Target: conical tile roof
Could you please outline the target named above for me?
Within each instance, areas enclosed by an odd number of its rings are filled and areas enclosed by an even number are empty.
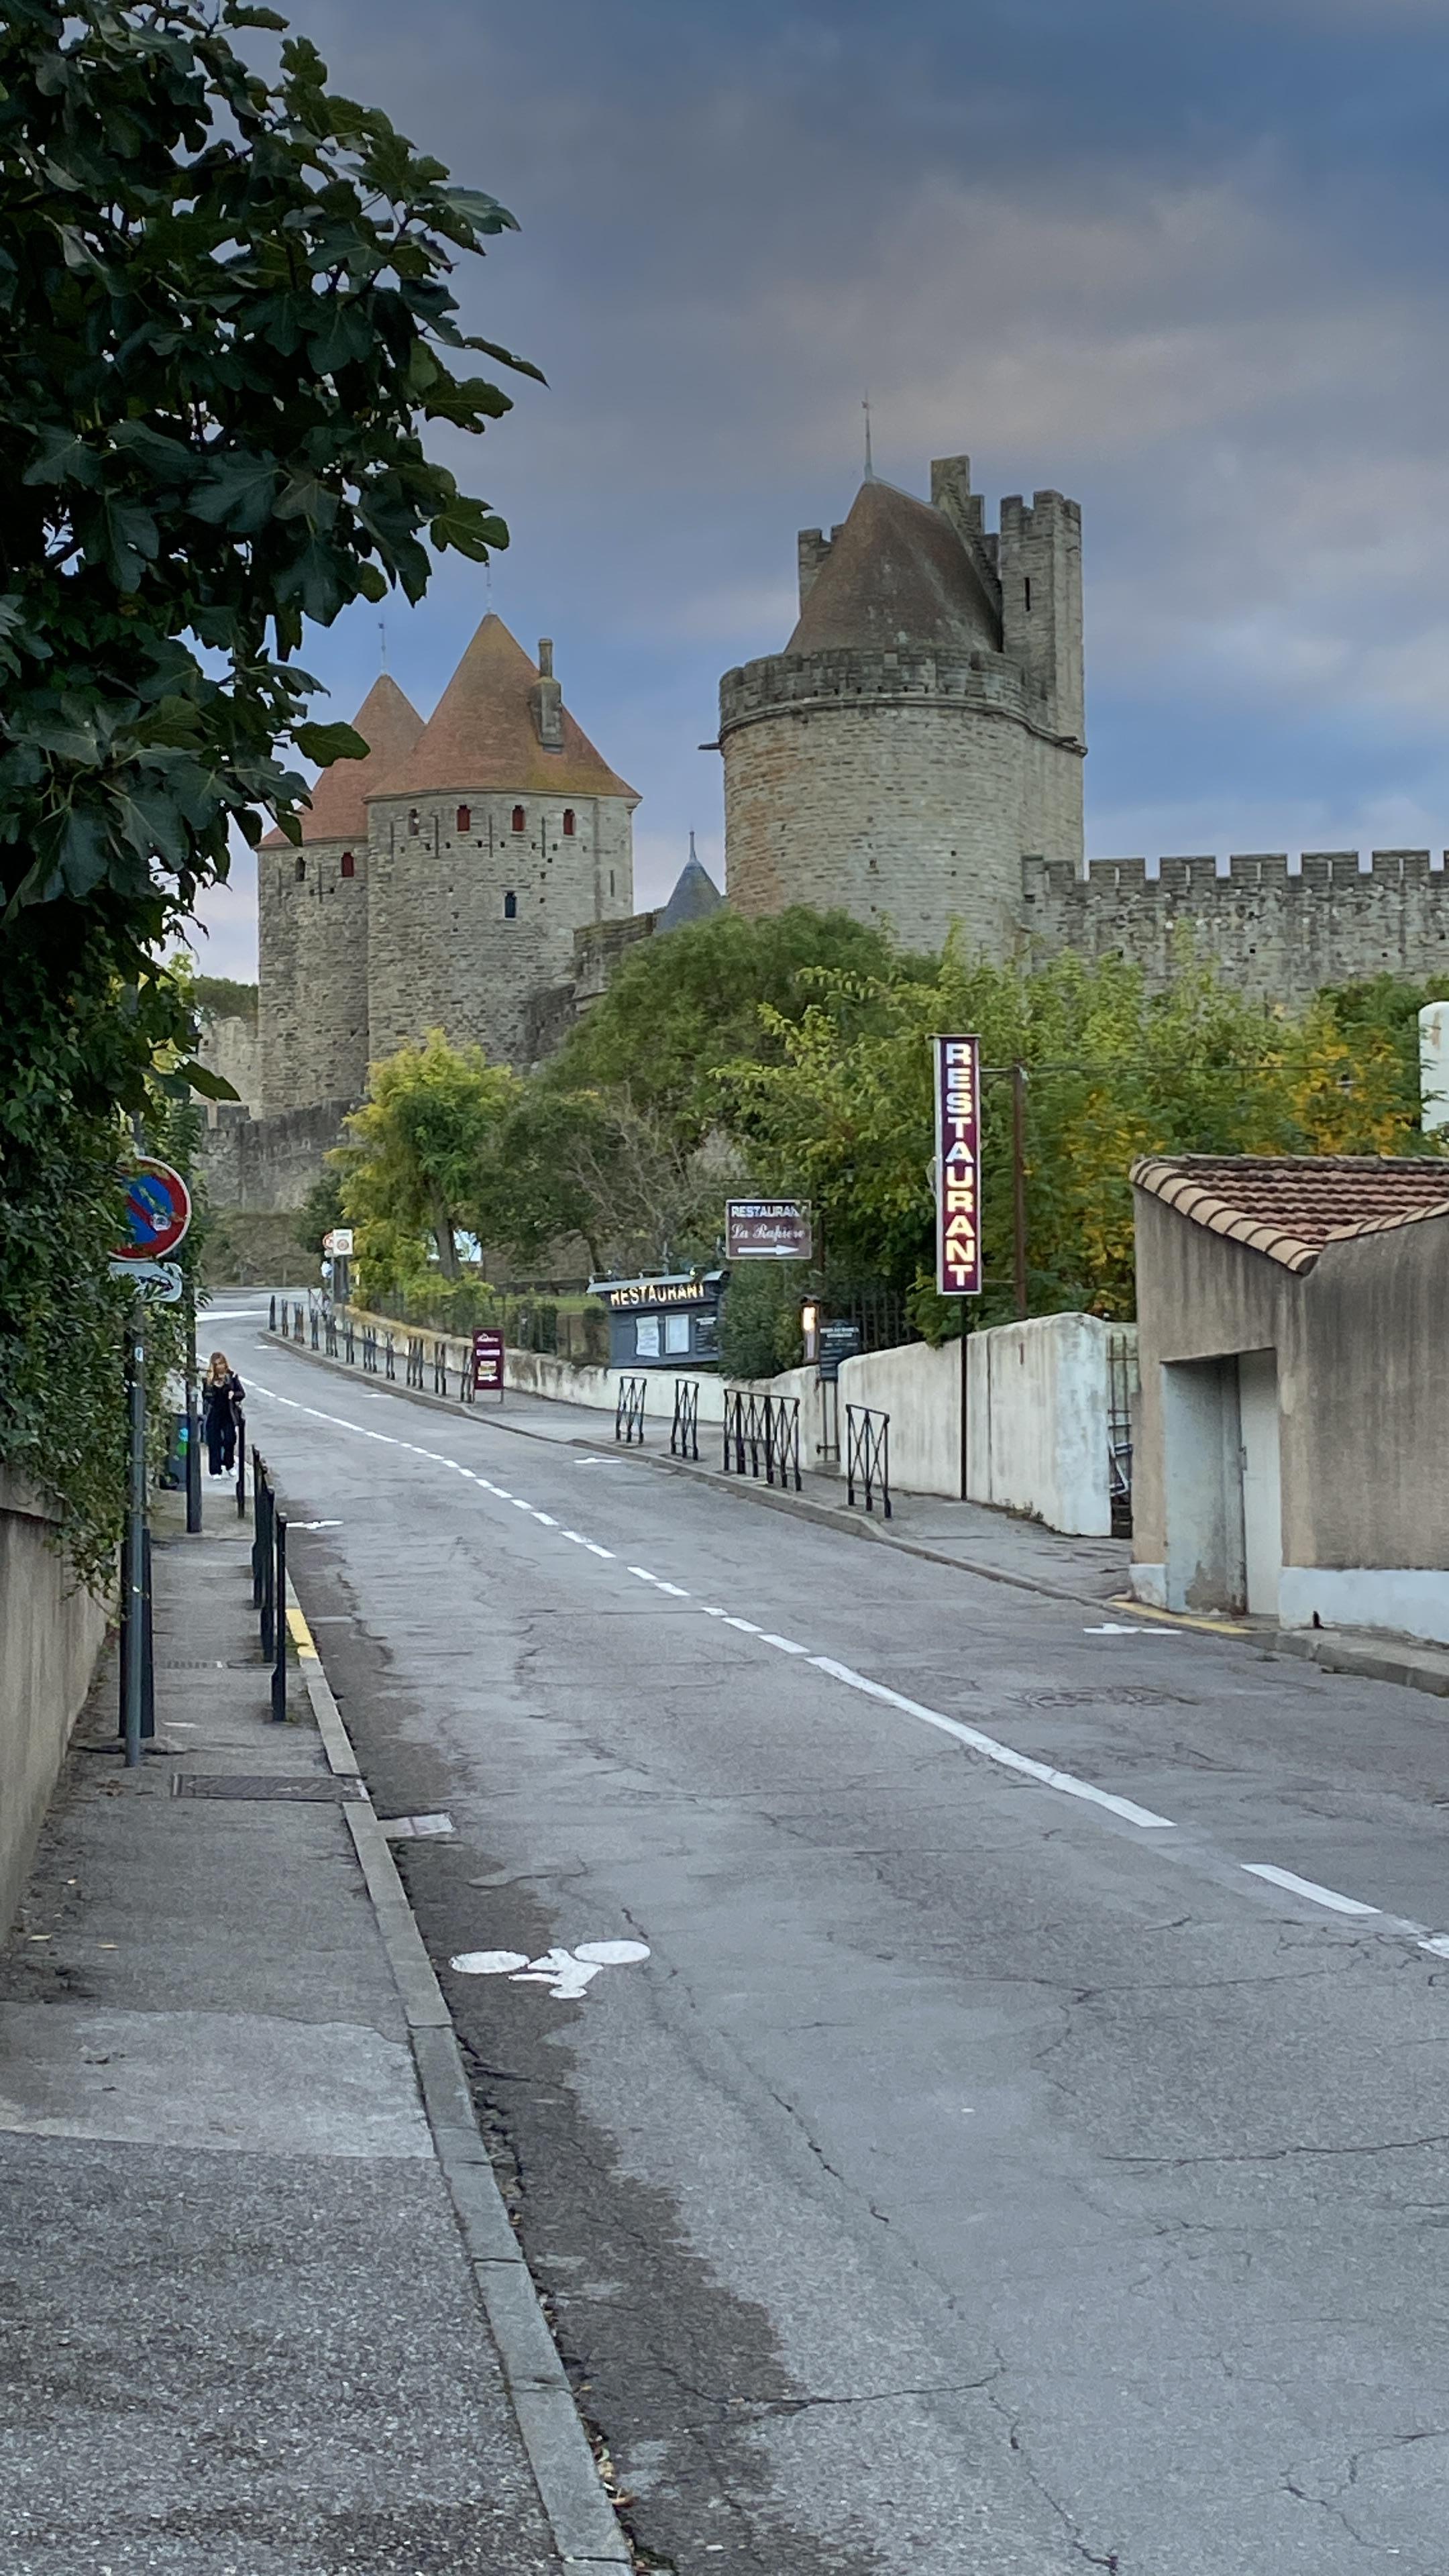
[[[894,650],[912,646],[1000,651],[999,620],[980,577],[956,531],[938,509],[889,484],[872,479],[864,482],[809,590],[785,652],[796,655],[836,649]]]
[[[370,747],[364,760],[342,760],[323,771],[311,789],[311,808],[301,817],[303,844],[337,840],[367,840],[366,796],[380,790],[405,760],[425,728],[423,718],[386,672],[378,677],[352,724]],[[261,847],[290,846],[279,828],[266,835]]]
[[[660,931],[667,931],[707,917],[720,907],[724,899],[714,881],[697,857],[691,831],[689,855],[660,917],[658,927]]]
[[[529,698],[540,678],[538,669],[495,612],[488,613],[476,631],[436,709],[400,772],[375,793],[404,795],[501,792],[519,794],[623,797],[637,802],[637,793],[613,772],[565,708],[562,715],[562,744],[551,751],[540,742]]]

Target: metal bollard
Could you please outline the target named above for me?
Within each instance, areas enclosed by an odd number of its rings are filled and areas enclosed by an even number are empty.
[[[287,1717],[286,1649],[288,1630],[286,1607],[286,1515],[275,1513],[275,1555],[274,1559],[275,1631],[274,1656],[271,1684],[271,1722],[285,1724]]]

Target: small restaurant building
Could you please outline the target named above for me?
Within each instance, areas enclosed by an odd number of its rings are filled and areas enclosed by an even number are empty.
[[[590,1282],[589,1293],[603,1303],[609,1312],[609,1365],[616,1369],[719,1367],[719,1310],[728,1275],[722,1268],[705,1273],[684,1273]]]

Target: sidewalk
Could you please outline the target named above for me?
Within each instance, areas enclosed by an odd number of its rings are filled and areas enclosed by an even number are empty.
[[[782,1492],[749,1473],[742,1477],[722,1470],[722,1435],[718,1425],[700,1425],[698,1463],[670,1459],[670,1416],[646,1412],[644,1446],[616,1446],[612,1413],[509,1389],[501,1405],[496,1397],[479,1397],[475,1407],[403,1387],[279,1337],[273,1346],[318,1368],[439,1411],[471,1416],[514,1434],[574,1445],[694,1476],[772,1507],[797,1511],[835,1527],[1000,1580],[1077,1599],[1105,1600],[1125,1591],[1132,1544],[1126,1539],[1064,1535],[1026,1518],[982,1504],[892,1491],[892,1519],[885,1521],[878,1495],[873,1513],[848,1505],[844,1475],[821,1471],[802,1457],[802,1492]]]
[[[159,1752],[127,1774],[117,1754],[113,1661],[84,1712],[19,1921],[0,1957],[0,2567],[17,2576],[549,2576],[560,2567],[558,2497],[572,2495],[589,2533],[577,2561],[628,2565],[456,2076],[456,2050],[436,1988],[410,1916],[388,1925],[392,1866],[360,1781],[329,1762],[300,1679],[292,1676],[293,1724],[272,1728],[251,1609],[247,1530],[235,1520],[228,1487],[208,1487],[203,1537],[159,1523],[154,1554]],[[444,2153],[472,2185],[471,2222],[434,2144],[440,2085],[454,2121]],[[518,2320],[502,2362],[479,2297]],[[402,1937],[417,1947],[410,1999],[398,1987]]]

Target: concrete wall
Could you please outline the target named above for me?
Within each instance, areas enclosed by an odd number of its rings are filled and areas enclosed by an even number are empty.
[[[1028,859],[1023,870],[1023,915],[1029,947],[1039,959],[1071,949],[1090,956],[1121,955],[1143,966],[1152,990],[1170,983],[1184,939],[1200,957],[1215,961],[1239,990],[1260,1000],[1301,1002],[1325,984],[1387,972],[1414,980],[1449,969],[1449,871],[1433,868],[1429,851],[1375,851],[1363,870],[1357,852],[1303,853],[1300,873],[1289,874],[1286,854],[1234,856],[1221,876],[1214,855],[1163,858],[1159,875],[1149,878],[1143,858],[1094,862],[1087,877],[1070,866]]]
[[[1444,1326],[1444,1283],[1449,1271],[1449,1217],[1434,1217],[1327,1247],[1306,1276],[1192,1223],[1149,1194],[1137,1192],[1137,1259],[1142,1379],[1134,1467],[1134,1581],[1142,1597],[1174,1603],[1191,1575],[1173,1534],[1191,1530],[1180,1496],[1181,1465],[1172,1453],[1172,1373],[1179,1364],[1270,1350],[1277,1355],[1283,1566],[1278,1615],[1287,1623],[1364,1624],[1402,1627],[1449,1642],[1449,1486],[1442,1465],[1449,1448],[1449,1339]]]
[[[968,1336],[967,1498],[1039,1517],[1048,1526],[1069,1533],[1106,1535],[1111,1525],[1108,1455],[1108,1349],[1112,1328],[1091,1315],[1066,1314],[1001,1327]],[[867,1404],[890,1413],[891,1481],[903,1490],[961,1497],[960,1342],[936,1350],[913,1344],[847,1361],[840,1371],[843,1438],[845,1404]]]
[[[106,1612],[92,1595],[74,1586],[65,1561],[53,1544],[55,1515],[41,1498],[0,1469],[0,1772],[0,1936],[8,1924],[23,1890],[37,1837],[73,1725],[86,1696],[105,1634]]]

